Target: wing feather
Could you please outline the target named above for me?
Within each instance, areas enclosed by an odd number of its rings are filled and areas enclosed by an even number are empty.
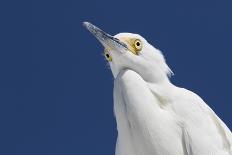
[[[184,147],[186,148],[187,155],[198,155],[201,151],[201,154],[209,153],[217,155],[232,155],[232,134],[228,127],[223,122],[207,104],[196,94],[188,90],[182,88],[180,94],[182,94],[177,101],[173,106],[174,111],[178,116],[182,124],[183,138]]]

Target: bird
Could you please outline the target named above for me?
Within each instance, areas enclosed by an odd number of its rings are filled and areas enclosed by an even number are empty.
[[[114,78],[113,98],[114,104],[114,110],[117,126],[117,138],[115,151],[115,155],[232,155],[232,134],[230,130],[226,125],[216,114],[203,100],[200,96],[190,90],[176,86],[170,82],[170,78],[173,74],[164,57],[161,51],[153,46],[139,34],[127,33],[120,33],[113,36],[107,33],[96,26],[88,22],[83,22],[83,24],[97,39],[104,46],[104,56],[108,62]]]

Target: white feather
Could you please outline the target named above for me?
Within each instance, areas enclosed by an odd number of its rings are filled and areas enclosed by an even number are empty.
[[[135,72],[131,70],[122,70],[115,80],[114,95],[114,101],[116,120],[117,120],[118,136],[116,152],[116,155],[231,155],[231,133],[227,127],[218,119],[213,111],[195,94],[185,89],[179,88],[172,85],[161,85],[162,91],[156,88],[154,89],[151,87],[157,87],[157,85],[148,84]],[[160,101],[159,97],[152,92],[154,91],[169,92],[170,97],[166,100]],[[159,93],[159,95],[166,98],[166,94]]]
[[[117,51],[111,51],[114,61],[110,63],[111,69],[115,78],[114,87],[114,107],[117,124],[118,135],[116,151],[116,155],[232,155],[232,135],[229,129],[198,95],[188,90],[174,86],[167,77],[172,73],[165,61],[162,53],[151,45],[143,38],[137,34],[121,33],[115,37],[124,37],[139,38],[143,43],[143,49],[137,57],[129,52],[123,54],[117,55]]]
[[[113,37],[88,22],[83,23],[89,31],[94,34],[97,39],[103,44],[109,53],[110,59],[109,64],[112,72],[115,79],[114,84],[114,108],[117,124],[118,136],[116,148],[116,155],[232,155],[232,135],[229,129],[198,95],[188,90],[174,86],[169,80],[169,76],[172,72],[166,63],[164,57],[160,51],[148,43],[144,38],[137,34],[125,33],[120,33]],[[142,48],[137,48],[136,52],[132,50],[138,45]],[[140,45],[134,44],[139,40]],[[128,39],[123,42],[126,37]]]

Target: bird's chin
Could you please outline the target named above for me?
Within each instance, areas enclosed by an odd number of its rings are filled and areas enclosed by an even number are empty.
[[[134,72],[132,73],[136,74],[142,78],[142,77],[139,73],[134,70],[130,68],[124,67],[126,68],[122,68],[115,77],[116,80],[119,76],[120,76],[126,72],[130,71],[128,72]]]

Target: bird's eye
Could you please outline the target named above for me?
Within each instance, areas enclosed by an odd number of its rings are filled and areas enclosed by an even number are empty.
[[[108,61],[112,61],[112,58],[110,54],[106,49],[104,52],[105,59]]]
[[[142,48],[142,42],[138,39],[137,38],[134,42],[134,46],[136,50],[136,51],[140,51]]]

